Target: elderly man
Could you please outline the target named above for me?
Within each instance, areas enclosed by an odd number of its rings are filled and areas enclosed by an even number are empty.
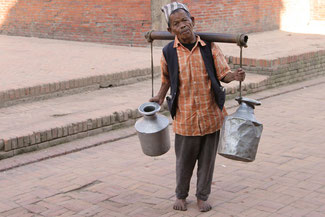
[[[245,72],[241,69],[232,72],[225,59],[220,49],[216,44],[203,41],[200,37],[193,32],[193,28],[195,24],[194,19],[190,14],[188,8],[182,3],[174,2],[167,5],[162,8],[168,24],[168,31],[175,35],[175,40],[170,43],[163,48],[163,54],[161,60],[162,82],[161,87],[157,95],[149,100],[156,103],[162,104],[169,88],[171,88],[171,96],[166,98],[173,121],[173,129],[175,133],[176,175],[176,199],[173,209],[178,210],[187,211],[186,199],[188,195],[191,178],[196,161],[198,162],[197,175],[197,186],[196,190],[197,204],[200,211],[204,212],[210,210],[211,206],[207,201],[210,193],[219,136],[219,131],[227,113],[224,107],[225,95],[224,90],[219,81],[227,83],[233,81],[243,81],[245,77]]]

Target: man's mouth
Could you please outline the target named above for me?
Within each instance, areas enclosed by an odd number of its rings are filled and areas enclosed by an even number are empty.
[[[191,30],[187,29],[181,32],[182,34],[190,32],[190,31]]]

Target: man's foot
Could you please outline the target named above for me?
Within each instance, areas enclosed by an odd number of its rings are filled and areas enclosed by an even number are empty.
[[[184,199],[176,199],[176,200],[173,207],[174,210],[185,211],[187,210],[186,200]]]
[[[206,212],[212,209],[211,205],[206,201],[200,200],[201,199],[197,199],[197,203],[198,207],[201,212]]]

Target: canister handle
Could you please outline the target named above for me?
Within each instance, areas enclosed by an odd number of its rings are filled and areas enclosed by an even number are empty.
[[[243,102],[250,106],[250,107],[255,108],[255,106],[257,106],[261,105],[261,102],[256,100],[244,97],[236,97],[235,100],[238,101],[239,105],[240,104]]]

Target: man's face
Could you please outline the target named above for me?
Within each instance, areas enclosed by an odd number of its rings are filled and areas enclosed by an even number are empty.
[[[189,17],[187,13],[183,10],[181,9],[172,14],[169,19],[170,23],[170,28],[169,26],[168,31],[176,35],[180,42],[185,43],[191,43],[195,42],[195,36],[193,31],[194,23],[194,19],[193,17]]]

